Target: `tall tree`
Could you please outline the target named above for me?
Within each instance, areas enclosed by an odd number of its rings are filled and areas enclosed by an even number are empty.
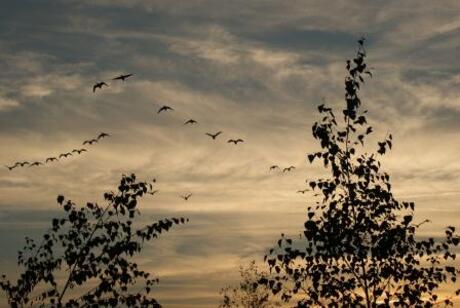
[[[347,75],[345,79],[345,105],[342,122],[331,109],[323,104],[317,107],[322,119],[312,126],[313,137],[320,143],[321,150],[307,155],[310,164],[319,159],[330,172],[330,178],[307,181],[310,187],[319,193],[321,200],[307,210],[302,239],[295,240],[283,236],[278,241],[278,247],[265,256],[274,276],[261,278],[258,283],[268,286],[285,301],[293,300],[297,307],[319,306],[324,307],[431,307],[440,300],[436,293],[442,283],[455,282],[458,271],[450,261],[456,259],[452,249],[459,244],[459,239],[453,226],[446,227],[444,239],[437,240],[433,238],[423,239],[416,236],[416,232],[422,223],[413,222],[415,203],[397,201],[392,193],[389,175],[381,169],[379,158],[392,148],[392,134],[388,135],[378,146],[376,153],[369,154],[364,150],[365,138],[374,131],[369,125],[358,94],[367,76],[373,77],[365,62],[364,39],[359,39],[356,56],[346,63]],[[450,299],[445,299],[445,304],[451,304]]]
[[[51,226],[39,242],[27,237],[25,247],[19,252],[18,263],[24,269],[15,283],[11,282],[3,275],[0,281],[0,287],[6,293],[9,304],[13,307],[21,307],[27,304],[51,307],[94,307],[103,306],[108,307],[125,306],[160,307],[159,303],[150,295],[151,288],[159,280],[140,268],[132,259],[134,255],[141,252],[144,243],[158,237],[163,232],[169,231],[172,226],[185,223],[188,219],[181,217],[177,218],[161,219],[145,226],[138,226],[137,220],[140,216],[138,200],[146,194],[152,192],[153,184],[137,181],[134,175],[123,176],[118,187],[118,193],[108,192],[104,194],[106,206],[100,206],[96,203],[88,203],[83,207],[78,207],[71,200],[67,200],[61,195],[56,198],[65,213],[64,217],[52,219]]]

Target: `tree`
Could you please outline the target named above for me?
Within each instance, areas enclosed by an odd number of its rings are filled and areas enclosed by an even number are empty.
[[[278,302],[274,302],[270,290],[265,286],[258,285],[258,280],[262,278],[267,273],[260,272],[255,263],[255,261],[251,261],[247,267],[240,267],[240,271],[241,280],[238,286],[234,287],[229,286],[221,290],[221,294],[223,298],[218,308],[265,308],[278,307],[280,306]]]
[[[367,124],[366,111],[361,110],[362,103],[358,93],[367,76],[373,77],[365,62],[364,39],[360,39],[357,53],[353,59],[346,64],[347,74],[345,81],[345,107],[343,111],[343,122],[339,121],[332,109],[323,104],[317,107],[322,119],[312,126],[313,137],[320,143],[321,150],[307,155],[310,164],[319,159],[330,173],[330,178],[307,181],[310,187],[321,195],[321,200],[307,210],[302,239],[296,240],[282,236],[278,241],[278,245],[265,258],[275,276],[260,278],[259,283],[270,287],[273,293],[280,295],[284,301],[295,300],[297,307],[387,307],[391,306],[408,307],[431,307],[440,300],[436,293],[442,283],[455,282],[459,270],[448,263],[456,258],[452,250],[460,242],[454,227],[450,226],[445,229],[445,238],[441,240],[421,239],[416,236],[416,230],[426,221],[416,224],[413,220],[415,206],[413,202],[398,202],[392,194],[389,174],[381,170],[380,156],[385,154],[392,148],[392,134],[388,135],[378,146],[376,153],[368,154],[364,148],[365,139],[374,130]],[[445,299],[445,304],[451,304],[450,299]]]
[[[6,293],[9,304],[13,307],[21,307],[27,304],[51,307],[96,307],[100,306],[113,307],[121,305],[129,306],[160,307],[159,303],[149,295],[152,287],[159,280],[140,268],[131,260],[133,256],[141,252],[144,243],[158,237],[163,232],[168,232],[172,226],[185,223],[189,219],[181,218],[161,219],[143,227],[135,226],[140,214],[137,201],[147,193],[152,193],[153,183],[137,182],[134,174],[122,177],[117,193],[108,192],[103,195],[107,204],[103,208],[96,203],[88,203],[83,207],[78,207],[71,200],[67,200],[61,195],[57,197],[57,201],[64,211],[64,217],[52,219],[51,228],[44,234],[40,243],[31,238],[27,238],[23,250],[19,251],[18,264],[25,268],[16,282],[10,282],[3,274],[0,284],[1,289]]]

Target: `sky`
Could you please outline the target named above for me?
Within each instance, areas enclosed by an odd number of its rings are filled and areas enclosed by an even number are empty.
[[[322,166],[306,164],[306,153],[317,151],[319,146],[311,136],[311,127],[318,118],[316,107],[323,102],[335,108],[343,108],[345,61],[356,52],[356,40],[364,34],[367,39],[367,61],[374,73],[360,94],[375,132],[367,144],[370,150],[377,149],[376,142],[391,133],[394,139],[394,150],[381,160],[385,170],[390,173],[394,192],[399,199],[416,202],[416,220],[433,220],[420,230],[424,235],[441,234],[444,226],[459,225],[460,143],[460,63],[458,59],[460,27],[460,3],[456,1],[382,1],[180,0],[2,0],[0,6],[0,164],[9,166],[16,161],[43,159],[81,146],[82,141],[107,131],[112,136],[88,147],[88,152],[43,167],[0,169],[0,271],[14,274],[15,257],[25,235],[39,234],[57,212],[56,195],[62,194],[78,203],[101,200],[102,193],[114,189],[122,174],[134,173],[141,179],[157,179],[158,194],[144,199],[140,207],[148,219],[178,215],[190,217],[190,222],[165,235],[142,253],[142,263],[160,276],[161,284],[155,291],[156,298],[167,307],[215,307],[219,299],[219,289],[238,280],[238,267],[252,260],[260,261],[281,233],[296,234],[302,230],[306,207],[316,200],[311,194],[297,194],[305,185],[305,180],[325,175]],[[272,164],[297,167],[290,173],[268,172]],[[134,73],[124,83],[109,80],[122,73]],[[106,80],[110,86],[92,93],[93,83]],[[161,105],[173,106],[174,111],[156,114]],[[245,142],[236,146],[226,142],[229,138],[242,138]],[[204,134],[217,131],[224,132],[214,141]],[[199,122],[193,126],[182,125],[191,117]],[[178,196],[193,193],[187,203]]]

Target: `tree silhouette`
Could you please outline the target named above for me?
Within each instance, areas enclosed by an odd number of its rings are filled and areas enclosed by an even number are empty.
[[[257,281],[267,274],[260,271],[256,266],[255,261],[251,261],[247,267],[240,267],[239,273],[240,271],[241,280],[237,287],[228,286],[222,289],[220,293],[223,297],[218,308],[262,308],[281,307],[280,303],[274,301],[270,289],[263,285],[258,285]]]
[[[283,300],[296,302],[296,307],[391,307],[431,307],[440,301],[436,293],[442,283],[455,282],[459,270],[450,264],[456,258],[452,248],[458,245],[459,239],[453,226],[446,227],[444,240],[436,240],[432,238],[422,239],[416,236],[416,231],[423,222],[417,224],[413,222],[414,202],[398,202],[392,194],[389,174],[381,170],[379,158],[392,148],[391,134],[378,144],[377,153],[369,154],[364,150],[364,142],[367,136],[372,133],[372,127],[367,124],[366,111],[361,111],[361,101],[358,94],[366,76],[373,77],[365,62],[364,39],[359,39],[357,52],[354,58],[346,64],[347,74],[345,81],[345,107],[343,111],[343,122],[339,121],[332,109],[323,104],[318,107],[322,119],[312,126],[313,137],[320,143],[321,150],[307,155],[310,164],[319,159],[330,172],[330,178],[307,181],[310,187],[319,193],[321,200],[307,210],[303,236],[296,240],[282,236],[278,241],[278,246],[264,257],[274,276],[260,278],[259,283],[270,287],[273,293],[280,295]],[[445,299],[445,304],[452,304],[450,299]]]
[[[160,307],[159,303],[149,295],[152,287],[159,280],[140,268],[131,260],[134,255],[140,253],[144,243],[158,237],[161,233],[169,231],[172,226],[184,223],[189,220],[181,217],[159,220],[139,228],[136,223],[140,215],[138,200],[153,189],[152,183],[135,181],[137,177],[133,174],[129,176],[123,176],[118,187],[118,193],[108,192],[103,195],[107,204],[103,208],[96,203],[89,203],[79,209],[76,204],[60,195],[56,200],[65,212],[64,217],[52,219],[51,228],[44,234],[40,243],[28,237],[22,251],[19,251],[18,264],[25,268],[16,282],[10,282],[3,274],[0,284],[1,289],[6,293],[9,304],[13,307],[21,307],[27,304],[51,307],[91,307],[104,306],[108,307],[125,306]]]

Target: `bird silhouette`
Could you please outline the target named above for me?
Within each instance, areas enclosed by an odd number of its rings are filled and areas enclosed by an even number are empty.
[[[190,119],[183,124],[183,125],[192,124],[197,124],[198,122],[192,119]]]
[[[84,148],[80,149],[74,149],[73,148],[72,153],[76,153],[81,154],[82,152],[86,152],[88,151]]]
[[[182,197],[185,201],[189,201],[188,200],[192,195],[192,193],[191,193],[187,195],[181,195],[181,199]]]
[[[10,170],[10,171],[17,167],[18,165],[18,163],[16,163],[12,166],[8,166],[6,165],[4,166]]]
[[[161,107],[157,112],[157,114],[161,113],[161,112],[170,110],[173,111],[174,109],[168,106],[165,105]]]
[[[240,139],[229,139],[227,143],[234,143],[236,145],[240,142],[244,142],[244,140],[239,138]]]
[[[92,145],[94,143],[98,142],[98,139],[91,139],[89,140],[85,140],[83,143],[83,145],[87,144]]]
[[[104,82],[99,82],[93,85],[93,94],[96,90],[97,89],[102,89],[103,86],[107,86],[108,88],[108,86],[109,85]]]
[[[48,157],[45,161],[45,163],[56,161],[57,161],[59,160],[55,157]]]
[[[155,190],[148,192],[149,194],[154,195],[160,191],[158,190]]]
[[[65,157],[66,159],[68,156],[72,156],[72,153],[68,152],[69,153],[63,153],[59,155],[59,158]]]
[[[110,135],[106,133],[103,132],[99,134],[97,138],[97,140],[102,139],[100,138],[110,137]]]
[[[294,166],[290,166],[288,167],[283,169],[283,172],[289,172],[294,169],[296,168]]]
[[[218,132],[214,133],[216,134],[207,133],[205,134],[209,136],[214,140],[221,134],[223,133],[220,131]]]
[[[280,169],[278,165],[273,165],[269,168],[269,172],[270,171],[277,169]]]
[[[32,163],[28,166],[31,167],[36,166],[43,165],[43,163],[38,161]]]
[[[308,191],[309,191],[309,189],[306,189],[302,190],[298,190],[297,193],[301,193],[304,194]]]
[[[117,80],[126,81],[124,80],[130,77],[134,75],[132,74],[127,74],[123,75],[123,74],[121,75],[116,77],[111,80]]]

